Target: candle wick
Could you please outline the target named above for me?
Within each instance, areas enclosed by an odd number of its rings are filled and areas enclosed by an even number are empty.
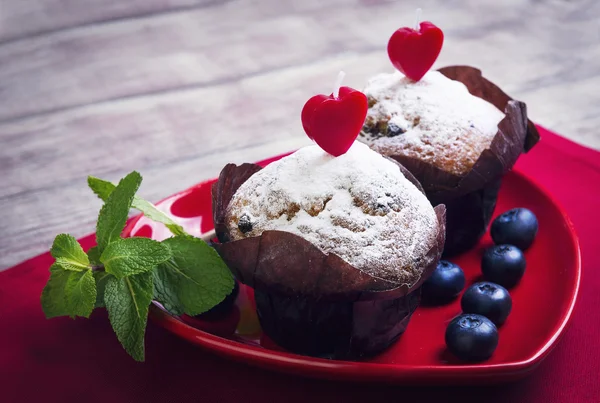
[[[339,72],[334,85],[333,94],[334,99],[337,99],[339,96],[339,90],[342,82],[345,76],[345,72],[343,71],[341,71]]]
[[[422,9],[421,8],[417,8],[416,11],[416,17],[415,26],[415,30],[418,31],[420,30],[420,26]]]

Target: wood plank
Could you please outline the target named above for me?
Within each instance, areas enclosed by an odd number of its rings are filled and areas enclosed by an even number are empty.
[[[600,150],[600,113],[600,98],[597,94],[597,90],[600,86],[600,73],[594,76],[571,81],[567,85],[563,83],[541,86],[527,91],[528,107],[532,116],[543,116],[543,125],[571,139],[595,149]],[[560,102],[551,102],[556,98]]]
[[[60,30],[69,29],[89,24],[97,24],[120,19],[133,18],[169,12],[181,11],[215,4],[220,2],[213,0],[131,0],[126,1],[118,0],[45,0],[41,1],[29,0],[0,0],[0,43],[19,39],[25,37],[51,33]]]
[[[327,35],[328,27],[317,23],[311,15],[277,14],[283,11],[276,0],[265,2],[246,1],[232,5],[228,3],[216,7],[104,24],[11,43],[0,47],[0,81],[1,97],[12,101],[0,104],[0,120],[10,119],[118,98],[212,84],[318,59],[340,50],[341,34]],[[346,38],[355,49],[366,43],[358,36]],[[323,10],[327,7],[313,1],[308,3]]]
[[[82,177],[90,172],[103,173],[145,168],[195,156],[211,154],[232,148],[243,148],[259,143],[266,143],[291,138],[304,138],[300,123],[299,114],[305,100],[316,91],[327,91],[339,68],[351,62],[357,65],[365,65],[357,54],[339,60],[335,59],[305,68],[297,68],[245,79],[239,82],[169,94],[156,95],[92,106],[0,125],[4,147],[0,147],[0,170],[7,172],[0,185],[0,195],[7,195],[26,191],[42,184],[49,186]],[[362,85],[362,76],[355,75],[347,83],[358,86]]]
[[[205,9],[193,10],[87,27],[11,43],[0,46],[0,99],[11,100],[0,104],[0,121],[122,98],[209,85],[238,79],[276,69],[315,62],[323,58],[343,52],[378,50],[385,52],[385,45],[390,33],[399,25],[412,21],[412,6],[390,2],[359,4],[351,0],[339,0],[339,4],[313,1],[299,2],[303,7],[284,7],[279,0],[257,0],[223,4]],[[590,45],[591,37],[584,35],[565,35],[575,29],[577,33],[593,30],[594,21],[558,25],[551,37],[547,33],[550,15],[536,24],[530,24],[521,17],[527,6],[543,12],[543,5],[521,1],[513,7],[469,7],[479,3],[474,0],[466,1],[462,7],[453,7],[441,0],[432,1],[428,16],[444,28],[449,39],[444,54],[452,47],[462,46],[462,39],[475,42],[495,34],[503,37],[502,49],[486,48],[486,53],[504,54],[520,56],[524,47],[557,53],[554,47],[565,37],[571,37],[561,59],[569,59]],[[464,55],[470,53],[468,48],[464,48]],[[467,12],[474,18],[465,19]],[[506,36],[508,26],[512,33]],[[398,19],[388,17],[397,14]]]

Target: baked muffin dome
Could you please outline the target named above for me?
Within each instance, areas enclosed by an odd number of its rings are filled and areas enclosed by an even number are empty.
[[[377,75],[369,81],[364,91],[369,101],[369,108],[365,124],[358,140],[367,144],[374,150],[384,155],[401,155],[421,160],[449,173],[462,176],[471,169],[483,151],[489,147],[498,130],[498,123],[504,118],[504,114],[493,105],[480,98],[470,94],[464,84],[450,79],[436,71],[429,71],[420,81],[414,82],[399,72]]]
[[[433,208],[425,196],[402,172],[396,163],[369,149],[366,145],[356,142],[345,155],[334,157],[315,146],[304,147],[293,154],[271,164],[254,174],[239,187],[228,205],[225,221],[233,241],[249,237],[259,236],[263,231],[272,230],[286,231],[302,237],[326,253],[333,253],[358,269],[373,276],[399,283],[411,285],[419,280],[423,267],[422,260],[434,244],[438,233],[438,220]]]

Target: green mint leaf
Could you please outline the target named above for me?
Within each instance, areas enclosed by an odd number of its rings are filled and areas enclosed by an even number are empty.
[[[139,173],[134,171],[122,179],[114,190],[107,199],[99,214],[96,231],[96,236],[99,252],[102,253],[109,243],[113,242],[119,239],[126,222],[133,198],[141,183],[142,179]]]
[[[104,298],[106,284],[108,280],[112,275],[104,271],[94,271],[93,274],[96,284],[96,291],[97,289],[95,307],[105,307]]]
[[[150,271],[157,265],[168,260],[171,256],[171,251],[166,245],[148,238],[138,237],[121,238],[109,244],[103,252],[100,258],[101,263],[104,265],[105,271],[119,278]]]
[[[50,267],[51,275],[47,283],[42,292],[41,299],[41,304],[46,318],[50,318],[69,315],[69,310],[66,298],[65,289],[68,278],[72,272],[64,270],[59,266],[55,264]]]
[[[41,300],[43,310],[47,318],[59,316],[76,316],[89,317],[94,307],[96,299],[96,286],[91,270],[77,271],[64,270],[61,266],[55,264],[51,266],[51,276],[42,293]]]
[[[173,258],[159,265],[157,269],[158,277],[162,282],[161,286],[171,294],[175,294],[185,312],[190,315],[196,315],[205,312],[219,303],[232,291],[234,284],[234,279],[228,268],[215,250],[200,239],[191,237],[173,237],[162,241],[172,250]],[[175,299],[167,301],[174,304]]]
[[[89,317],[95,306],[96,298],[96,284],[91,270],[87,270],[83,272],[75,272],[70,275],[67,281],[65,289],[67,296],[67,302],[70,309],[69,315],[72,317],[78,316]]]
[[[116,186],[112,183],[108,181],[92,176],[88,176],[87,181],[90,188],[102,201],[106,202],[111,193],[115,190]]]
[[[59,234],[54,240],[53,244],[50,251],[52,256],[55,258],[57,263],[66,270],[81,271],[88,269],[90,263],[87,256],[76,239],[72,236],[67,234]]]
[[[120,279],[112,276],[108,279],[105,290],[104,299],[109,316],[109,319],[118,339],[129,354],[137,361],[144,361],[144,337],[147,320],[149,305],[151,303],[153,290],[152,277],[152,273],[148,272]]]
[[[87,254],[90,264],[95,266],[99,266],[101,265],[100,258],[100,254],[99,250],[97,246],[94,246],[88,250]]]
[[[154,288],[153,297],[154,299],[162,304],[167,311],[174,315],[180,315],[184,313],[184,308],[177,294],[177,288],[178,281],[176,272],[162,265],[160,265],[152,271]]]
[[[166,214],[159,210],[151,203],[145,200],[135,196],[132,203],[132,207],[140,211],[148,218],[152,220],[166,225],[167,228],[175,235],[187,235],[184,229]],[[105,202],[114,190],[116,186],[110,182],[92,176],[88,176],[88,185],[97,196]]]
[[[56,258],[55,263],[62,267],[63,269],[73,271],[81,271],[88,270],[90,269],[89,265],[87,266],[83,266],[68,259],[67,258],[59,257],[60,258]]]
[[[153,204],[143,199],[138,198],[134,198],[133,207],[137,209],[143,213],[146,217],[156,222],[164,224],[174,235],[178,235],[183,236],[188,235],[183,228],[164,213],[156,208]]]

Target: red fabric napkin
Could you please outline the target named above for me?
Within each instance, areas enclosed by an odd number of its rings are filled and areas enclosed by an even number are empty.
[[[583,262],[583,277],[579,300],[569,329],[557,347],[532,375],[525,380],[501,386],[439,387],[403,387],[391,385],[348,383],[305,379],[254,368],[218,357],[182,340],[149,322],[146,339],[146,363],[136,363],[123,351],[112,331],[105,311],[95,312],[89,320],[61,318],[45,320],[38,300],[49,275],[48,269],[52,260],[48,253],[36,257],[0,274],[0,402],[155,402],[214,401],[259,402],[352,401],[519,402],[536,403],[575,402],[600,402],[600,238],[598,234],[600,215],[597,209],[600,198],[600,153],[584,148],[541,128],[542,140],[531,152],[520,159],[516,167],[552,192],[569,214],[580,237]],[[93,235],[83,239],[84,246],[90,246],[94,241]]]

